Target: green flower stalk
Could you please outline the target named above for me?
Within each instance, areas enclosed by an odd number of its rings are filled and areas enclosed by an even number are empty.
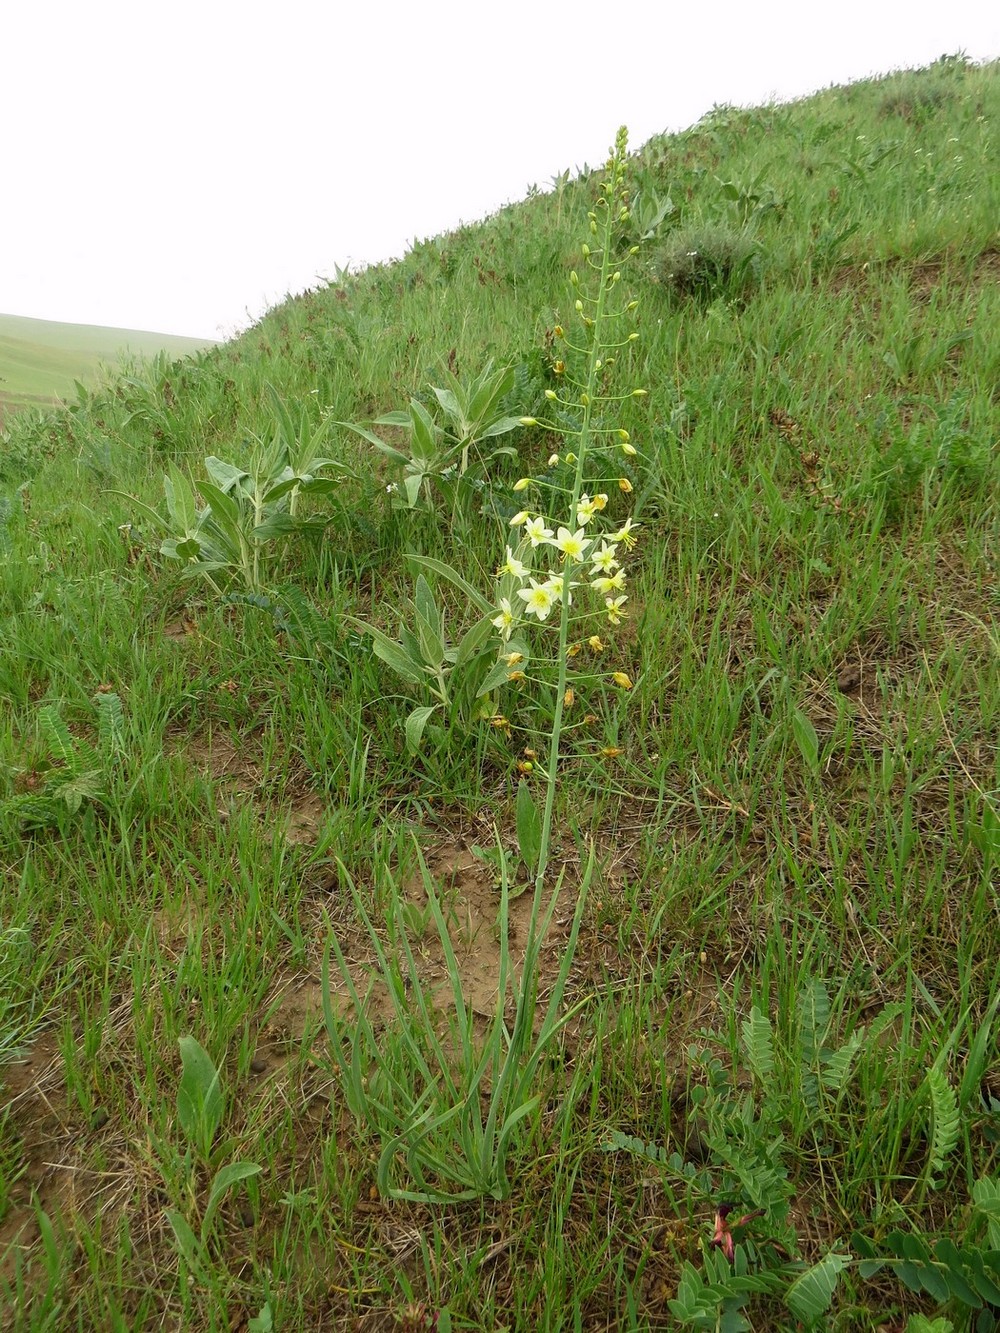
[[[563,436],[569,446],[563,455],[553,454],[548,461],[552,468],[563,462],[574,467],[570,487],[542,483],[547,490],[564,494],[566,507],[564,519],[526,508],[513,517],[510,526],[523,532],[516,549],[507,548],[507,558],[499,573],[498,614],[492,622],[506,645],[524,624],[534,622],[557,635],[555,703],[546,769],[546,790],[535,879],[536,904],[540,901],[548,859],[565,709],[576,701],[570,627],[580,619],[604,618],[613,627],[625,616],[627,574],[621,553],[635,545],[635,525],[631,518],[613,527],[602,518],[610,500],[601,479],[589,476],[590,455],[595,444],[617,448],[629,459],[638,453],[624,428],[603,424],[607,409],[646,392],[641,387],[617,396],[603,392],[602,385],[620,350],[638,339],[635,331],[623,332],[622,325],[638,305],[621,299],[621,270],[615,254],[615,229],[628,218],[628,194],[626,185],[627,133],[622,127],[608,162],[601,196],[588,215],[590,241],[581,247],[587,274],[570,273],[578,331],[572,336],[559,325],[555,330],[572,362],[582,368],[574,377],[563,358],[555,363],[563,391],[548,390],[545,397],[553,404],[578,415],[578,429],[537,418],[522,418],[522,425],[542,427]],[[608,678],[619,688],[631,688],[631,680],[622,672]],[[614,479],[622,494],[631,494],[632,485],[625,477]],[[514,488],[520,492],[538,484],[525,477]],[[558,607],[558,624],[550,619]]]

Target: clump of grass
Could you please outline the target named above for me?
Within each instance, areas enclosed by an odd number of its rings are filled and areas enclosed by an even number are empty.
[[[672,234],[659,250],[654,260],[654,276],[680,301],[710,302],[720,298],[732,300],[744,298],[759,284],[761,269],[759,244],[744,230],[722,225],[712,224],[685,227]]]
[[[923,123],[940,109],[952,95],[942,88],[920,89],[903,89],[889,93],[883,98],[879,110],[881,120],[897,116],[908,122]]]

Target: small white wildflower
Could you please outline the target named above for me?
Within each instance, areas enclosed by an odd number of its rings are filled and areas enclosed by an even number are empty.
[[[607,576],[601,576],[591,581],[591,586],[603,595],[624,589],[626,576],[624,570],[618,569],[614,574]]]
[[[387,494],[390,494],[398,492],[399,488],[397,483],[390,483],[386,485],[385,490]]]
[[[592,543],[586,536],[582,527],[575,532],[570,532],[566,527],[559,527],[556,537],[549,543],[573,560],[579,560],[583,559],[588,548]]]
[[[529,573],[529,567],[514,555],[510,547],[506,546],[506,558],[504,563],[499,570],[499,577],[507,574],[519,579],[525,578]]]
[[[531,578],[529,588],[519,590],[518,595],[525,603],[526,613],[535,615],[540,622],[545,620],[550,613],[555,599],[550,588]]]
[[[616,558],[617,546],[604,541],[599,551],[591,553],[590,558],[592,562],[593,572],[611,573],[618,565]]]
[[[624,543],[628,549],[635,545],[636,538],[633,534],[634,525],[630,516],[625,522],[618,532],[612,535],[611,540],[616,543],[619,542]]]
[[[583,494],[580,498],[577,504],[577,522],[582,527],[592,519],[597,511],[598,506],[595,501],[587,494]]]
[[[543,516],[532,518],[525,517],[524,522],[526,535],[531,540],[532,549],[543,543],[547,543],[553,535],[553,530],[545,526],[545,520]]]
[[[492,619],[492,624],[500,633],[504,641],[509,640],[515,624],[515,618],[510,601],[506,598],[500,598],[500,613]]]

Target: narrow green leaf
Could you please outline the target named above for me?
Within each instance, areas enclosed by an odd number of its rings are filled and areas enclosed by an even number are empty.
[[[206,1159],[210,1156],[211,1146],[224,1115],[224,1101],[219,1074],[207,1052],[193,1036],[185,1036],[178,1039],[182,1062],[182,1074],[178,1089],[177,1102],[178,1118],[182,1129],[190,1144]]]
[[[522,778],[519,783],[516,801],[516,829],[520,854],[530,874],[534,876],[537,866],[541,843],[541,817],[528,784]]]
[[[437,709],[438,705],[416,707],[408,716],[405,723],[405,733],[407,750],[411,755],[415,755],[419,752],[427,722]]]
[[[804,762],[809,770],[815,774],[819,772],[819,740],[814,726],[810,719],[799,709],[795,709],[792,715],[792,726],[793,734]]]

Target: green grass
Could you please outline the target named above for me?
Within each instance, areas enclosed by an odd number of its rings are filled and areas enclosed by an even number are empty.
[[[0,314],[0,426],[17,408],[32,407],[47,409],[60,401],[76,398],[76,382],[93,383],[102,371],[114,373],[124,358],[152,358],[161,352],[177,359],[201,350],[208,345],[205,340],[140,331],[48,321]]]
[[[621,409],[640,456],[627,464],[639,533],[624,624],[606,637],[601,672],[626,671],[635,687],[588,697],[590,756],[565,762],[556,807],[554,862],[567,876],[541,964],[542,992],[555,978],[590,840],[598,858],[565,1001],[587,1001],[538,1075],[539,1101],[508,1161],[509,1195],[445,1207],[379,1197],[379,1134],[353,1119],[323,1021],[323,971],[332,929],[362,991],[374,953],[349,891],[352,881],[390,954],[406,938],[435,1003],[447,974],[411,840],[417,839],[444,907],[471,1002],[489,1014],[500,899],[488,857],[497,837],[517,863],[515,801],[526,748],[544,749],[545,693],[496,696],[524,734],[455,714],[411,756],[402,721],[425,698],[377,659],[352,617],[396,633],[417,572],[406,552],[451,562],[491,600],[522,475],[544,475],[553,444],[528,428],[503,437],[519,457],[495,462],[460,515],[393,508],[393,463],[337,422],[366,423],[489,361],[516,368],[509,413],[542,416],[573,294],[596,178],[579,180],[274,310],[239,340],[174,362],[165,355],[83,390],[70,407],[14,418],[0,444],[0,1051],[10,1104],[0,1124],[0,1276],[11,1328],[232,1329],[268,1307],[275,1330],[408,1328],[525,1329],[793,1328],[811,1309],[792,1279],[828,1254],[851,1255],[818,1328],[878,1330],[922,1312],[974,1327],[958,1279],[987,1285],[1000,1242],[987,1199],[1000,1173],[998,882],[998,284],[997,68],[950,61],[779,107],[718,109],[688,132],[644,145],[632,162],[635,189],[674,204],[623,271],[641,337],[620,356],[620,382],[650,390]],[[267,546],[263,597],[187,579],[157,552],[161,535],[127,496],[163,509],[163,475],[172,463],[197,481],[210,454],[242,464],[279,429],[272,387],[301,431],[302,414],[349,473],[332,499],[307,501],[325,532]],[[194,1036],[218,1067],[226,1106],[209,1162],[192,1152],[177,1106],[181,1037]],[[672,285],[662,259],[680,228],[753,247],[738,283]],[[168,1214],[200,1227],[214,1172],[237,1160],[263,1168],[224,1198],[196,1261],[181,1254]],[[711,1243],[721,1202],[748,1215],[731,1264]],[[407,1046],[376,995],[374,1022],[402,1076]],[[54,791],[93,762],[95,775],[75,812]],[[477,616],[440,580],[453,640]],[[95,696],[114,692],[122,702],[121,730],[102,734]],[[55,706],[72,737],[60,756],[38,721]],[[511,903],[511,958],[524,948],[528,894]],[[954,1241],[959,1259],[902,1258],[906,1246]],[[894,1264],[866,1276],[867,1243]],[[349,1021],[348,995],[333,979],[331,1005]]]

